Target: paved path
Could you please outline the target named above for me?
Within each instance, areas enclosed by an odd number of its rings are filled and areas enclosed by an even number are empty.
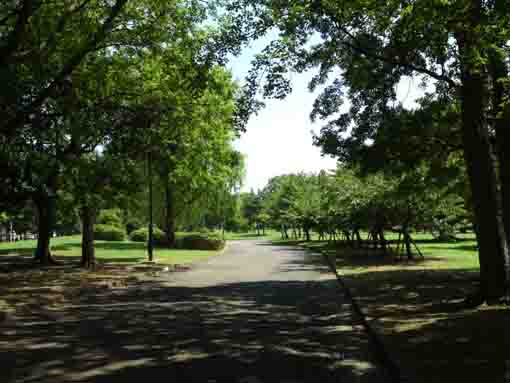
[[[324,266],[300,250],[254,241],[232,241],[224,254],[201,263],[188,272],[168,274],[162,280],[144,284],[134,289],[99,294],[67,309],[57,320],[34,318],[0,333],[8,341],[0,344],[0,351],[11,348],[10,361],[2,360],[2,369],[7,363],[10,367],[7,382],[156,382],[196,383],[335,382],[382,382],[379,372],[373,363],[366,335],[353,321],[350,306],[343,302],[336,282]]]

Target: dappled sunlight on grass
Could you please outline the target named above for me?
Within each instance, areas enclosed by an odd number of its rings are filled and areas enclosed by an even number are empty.
[[[491,306],[469,307],[464,299],[476,292],[478,287],[479,267],[475,241],[472,235],[464,235],[457,242],[441,243],[433,240],[429,235],[415,236],[424,257],[410,260],[388,256],[366,249],[354,249],[343,246],[330,246],[325,242],[298,243],[313,251],[321,251],[335,260],[338,271],[358,301],[369,322],[381,336],[389,352],[412,382],[484,381],[493,382],[503,382],[506,366],[510,364],[507,351],[510,347],[510,333],[507,329],[510,316],[510,306]],[[318,262],[316,258],[310,256],[310,262]]]

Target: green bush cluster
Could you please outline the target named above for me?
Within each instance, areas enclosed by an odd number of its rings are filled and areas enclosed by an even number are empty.
[[[97,224],[94,228],[94,235],[96,240],[113,241],[124,241],[126,238],[126,233],[124,229],[115,226],[103,224]]]
[[[196,250],[219,250],[225,247],[225,241],[218,238],[213,238],[213,236],[195,235],[190,235],[178,239],[176,242],[176,247],[181,249]]]
[[[147,242],[149,237],[148,232],[148,227],[144,227],[133,231],[130,235],[130,239],[135,242]],[[153,240],[155,244],[160,244],[164,243],[166,239],[165,237],[165,233],[160,229],[154,226],[153,231]]]
[[[101,224],[106,225],[117,227],[119,228],[124,226],[123,223],[121,216],[122,215],[120,210],[118,209],[106,209],[100,211],[97,218],[97,224]]]

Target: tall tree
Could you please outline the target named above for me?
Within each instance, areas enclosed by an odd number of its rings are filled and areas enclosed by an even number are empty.
[[[510,270],[506,233],[503,225],[499,181],[492,158],[490,121],[488,117],[488,106],[494,99],[494,88],[488,90],[489,77],[487,67],[492,46],[508,55],[508,46],[501,43],[508,40],[508,29],[503,27],[508,15],[497,2],[484,2],[477,0],[456,0],[444,2],[421,0],[408,3],[397,1],[381,4],[375,1],[361,2],[357,1],[339,4],[328,1],[287,1],[271,3],[247,0],[241,5],[231,5],[231,12],[235,14],[246,6],[257,21],[245,24],[249,30],[257,30],[261,24],[279,30],[279,38],[268,46],[258,58],[250,78],[256,87],[260,69],[267,73],[264,93],[281,98],[290,91],[289,70],[301,71],[318,66],[319,72],[309,85],[313,89],[328,82],[328,78],[340,72],[342,76],[327,87],[317,101],[320,105],[316,110],[319,116],[329,120],[322,142],[337,142],[337,152],[341,157],[364,150],[370,140],[374,140],[380,127],[388,123],[396,100],[396,85],[407,76],[431,82],[434,88],[433,97],[437,100],[452,98],[460,105],[461,122],[458,130],[470,185],[478,234],[482,298],[488,301],[496,300],[503,295]],[[348,113],[339,113],[340,103],[347,96],[352,103]],[[503,168],[507,162],[499,152],[499,161]]]

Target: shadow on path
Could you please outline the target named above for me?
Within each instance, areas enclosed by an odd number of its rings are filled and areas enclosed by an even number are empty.
[[[174,287],[157,282],[143,283],[132,288],[106,289],[75,297],[73,304],[51,309],[35,309],[30,313],[2,323],[0,329],[0,358],[2,382],[141,382],[146,381],[191,382],[381,382],[367,352],[368,348],[366,337],[359,326],[353,325],[349,305],[339,304],[336,281],[281,281],[262,281],[225,284],[200,288]]]

